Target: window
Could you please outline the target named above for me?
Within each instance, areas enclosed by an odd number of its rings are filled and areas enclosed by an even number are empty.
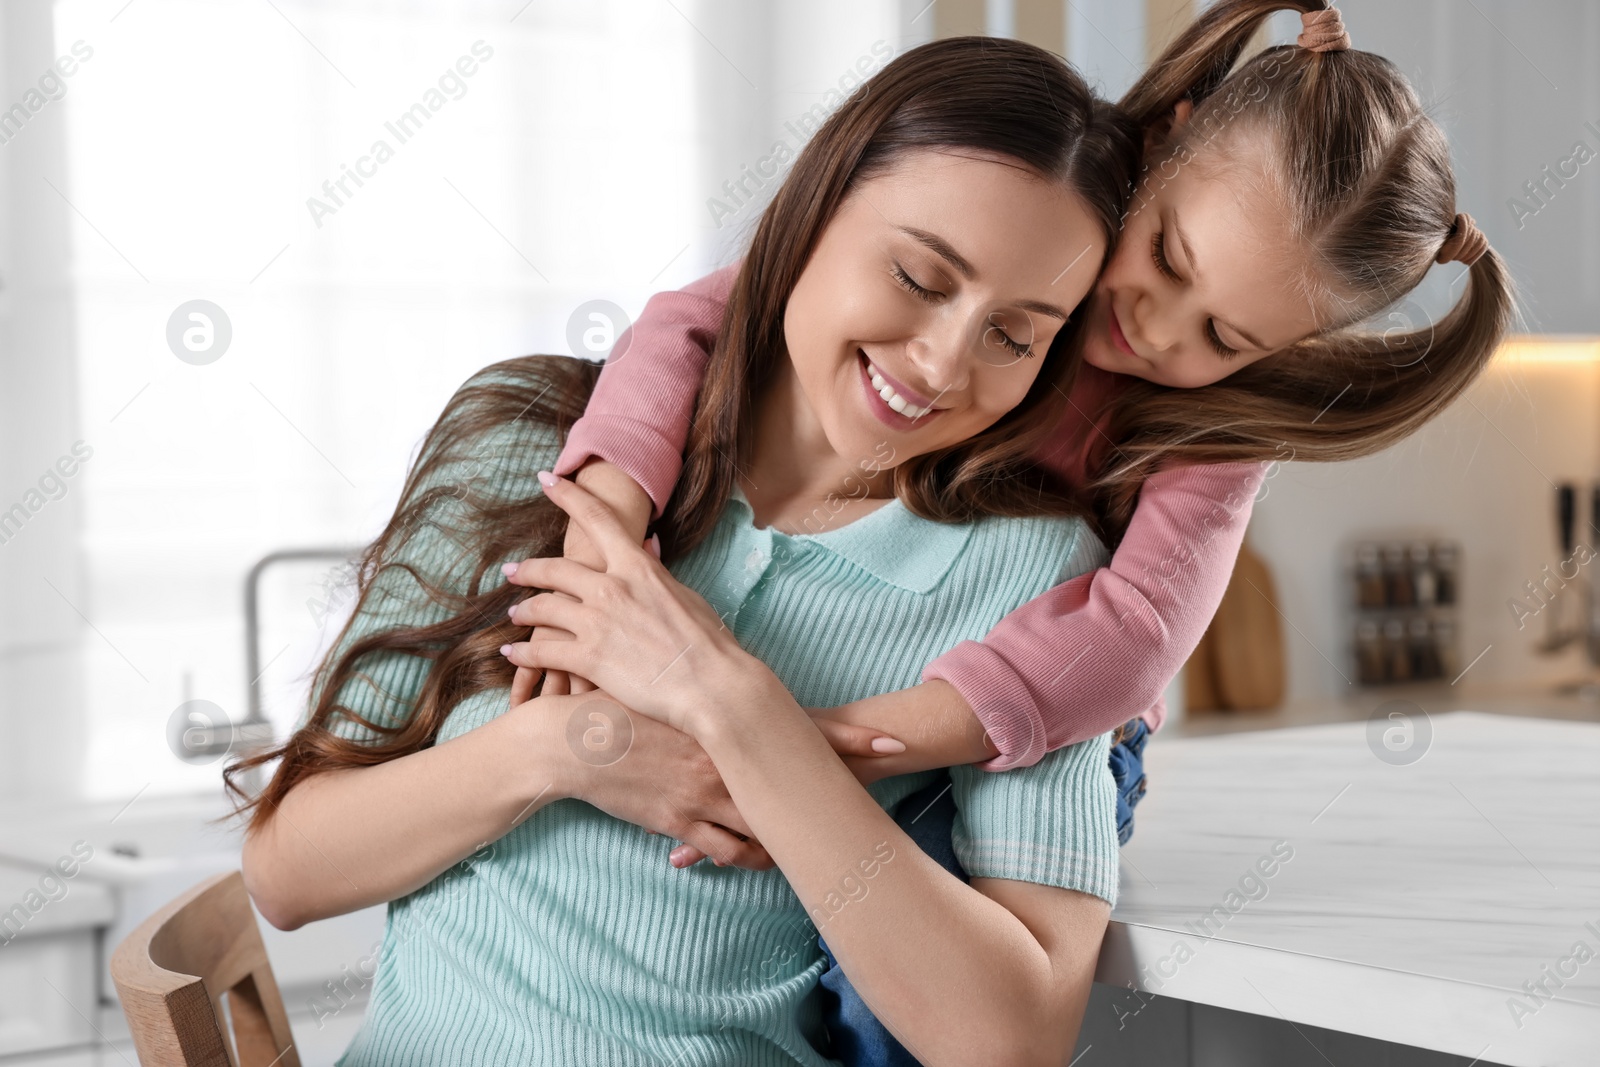
[[[706,255],[693,72],[697,32],[672,4],[418,4],[284,0],[256,5],[140,0],[112,13],[102,3],[65,0],[54,7],[57,55],[81,41],[91,49],[64,95],[67,173],[50,177],[69,204],[81,436],[94,451],[75,488],[83,497],[89,743],[84,784],[95,798],[215,787],[218,766],[186,766],[167,751],[166,723],[185,699],[208,699],[237,720],[247,707],[241,591],[250,563],[277,547],[366,543],[389,515],[414,448],[452,390],[481,365],[530,352],[568,352],[567,320],[584,301],[607,298],[636,315],[651,291],[682,284],[714,265]],[[263,585],[270,710],[280,722],[299,714],[292,678],[311,669],[321,621],[331,637],[342,617],[306,608],[328,565]],[[221,309],[231,336],[219,357],[184,361],[168,343],[169,318],[197,299]],[[223,322],[180,315],[174,328],[193,343],[217,353]]]

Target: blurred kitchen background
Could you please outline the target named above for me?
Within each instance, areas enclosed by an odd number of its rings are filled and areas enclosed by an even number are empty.
[[[1113,99],[1196,9],[1191,0],[657,0],[402,2],[379,0],[11,0],[0,7],[0,165],[0,814],[1,905],[80,838],[95,850],[69,897],[0,949],[0,1063],[117,1063],[129,1047],[104,966],[110,947],[145,914],[203,876],[238,864],[235,839],[201,821],[220,813],[218,723],[262,720],[281,733],[297,717],[309,670],[351,606],[339,550],[370,540],[392,507],[414,447],[456,385],[485,363],[536,351],[600,357],[654,291],[679,287],[734,259],[783,167],[822,114],[892,55],[939,35],[1018,36],[1061,52]],[[1349,0],[1340,4],[1356,46],[1388,55],[1414,79],[1454,146],[1460,196],[1521,285],[1524,336],[1447,415],[1399,447],[1358,463],[1274,468],[1248,535],[1268,585],[1217,625],[1204,663],[1168,690],[1175,733],[1361,716],[1397,695],[1424,708],[1481,705],[1593,718],[1588,564],[1577,564],[1557,521],[1567,486],[1573,543],[1593,544],[1600,441],[1600,162],[1600,6],[1583,0]],[[381,908],[267,939],[308,1063],[332,1062],[360,1016],[360,991],[330,992],[381,933]],[[1426,321],[1461,291],[1456,263],[1393,312],[1395,326]],[[387,127],[432,92],[429,116],[401,140]],[[1280,13],[1261,43],[1292,42],[1300,20]],[[1389,637],[1400,619],[1402,644],[1361,657],[1361,636]],[[1376,559],[1380,610],[1359,609]],[[197,308],[212,336],[184,347]],[[382,138],[393,157],[358,164]]]

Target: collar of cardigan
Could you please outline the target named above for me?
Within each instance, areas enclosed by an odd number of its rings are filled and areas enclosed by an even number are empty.
[[[926,594],[938,586],[962,552],[972,532],[972,523],[955,524],[934,522],[911,513],[897,497],[856,520],[812,534],[788,534],[766,527],[774,542],[807,543],[845,559],[884,583],[918,594]],[[744,510],[740,522],[752,523],[753,511],[745,493],[735,484],[730,499]]]

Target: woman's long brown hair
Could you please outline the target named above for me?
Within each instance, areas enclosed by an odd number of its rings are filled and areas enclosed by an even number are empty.
[[[657,528],[668,563],[690,551],[711,533],[754,446],[753,403],[788,356],[782,331],[785,305],[829,220],[852,189],[917,150],[975,151],[1005,158],[1076,194],[1114,240],[1138,160],[1133,125],[1100,99],[1060,57],[1019,41],[968,36],[935,41],[898,56],[839,107],[802,151],[760,221],[734,286],[693,419],[683,474]],[[393,518],[360,560],[354,620],[361,615],[385,569],[402,568],[443,615],[434,623],[396,626],[349,641],[351,622],[317,672],[308,720],[282,747],[230,763],[223,780],[256,831],[297,783],[316,773],[383,762],[431,746],[450,710],[471,693],[509,685],[512,671],[497,648],[526,634],[507,620],[506,609],[526,592],[500,582],[497,567],[507,559],[561,554],[566,517],[539,493],[519,501],[497,501],[448,476],[484,461],[517,462],[517,456],[481,455],[486,438],[519,422],[554,428],[559,440],[582,411],[599,368],[561,357],[525,357],[482,371],[454,396],[426,438]],[[1058,424],[1077,363],[1077,330],[1061,330],[1024,401],[988,430],[955,446],[909,460],[894,468],[894,493],[912,511],[936,521],[960,522],[982,515],[1085,514],[1079,497],[1036,465],[1033,456]],[[339,702],[342,688],[363,678],[363,659],[390,652],[433,661],[415,705],[395,723],[365,718]],[[431,580],[405,561],[405,549],[419,530],[438,527],[448,513],[451,539],[467,548],[465,592]],[[276,761],[278,765],[263,793],[251,799],[235,780],[241,772]],[[370,744],[339,737],[329,728],[337,716],[356,721],[378,735]]]
[[[529,356],[497,363],[477,373],[453,395],[424,439],[393,516],[357,561],[355,609],[313,677],[311,711],[305,723],[278,748],[232,761],[222,773],[227,791],[237,800],[235,815],[250,812],[249,832],[259,828],[298,782],[318,772],[377,764],[432,746],[449,711],[474,692],[510,685],[513,668],[497,649],[506,642],[525,639],[529,630],[513,626],[506,613],[527,591],[504,582],[498,567],[507,560],[562,554],[567,516],[540,492],[514,499],[479,488],[496,466],[538,464],[534,455],[514,452],[514,444],[561,439],[583,411],[601,368],[571,357]],[[394,653],[433,661],[411,710],[393,722],[363,715],[341,701],[352,683],[381,691],[369,673],[376,658]],[[352,637],[357,617],[395,594],[395,583],[414,585],[433,605],[437,621],[399,625]],[[419,535],[431,540],[434,566],[442,544],[467,546],[451,570],[464,580],[443,582],[417,568],[422,554],[413,550]],[[247,770],[277,761],[276,770],[263,793],[251,798],[237,780]],[[338,718],[374,733],[371,742],[356,742],[332,730]]]
[[[1123,98],[1120,105],[1143,129],[1160,129],[1182,99],[1195,107],[1181,134],[1151,154],[1143,182],[1156,182],[1173,161],[1204,168],[1224,160],[1231,149],[1266,144],[1274,192],[1285,196],[1291,225],[1326,304],[1336,309],[1324,331],[1208,386],[1183,390],[1136,379],[1112,398],[1107,436],[1116,443],[1089,490],[1114,544],[1131,517],[1144,479],[1157,468],[1246,460],[1336,461],[1366,456],[1405,439],[1453,402],[1487,366],[1514,318],[1513,288],[1504,261],[1491,249],[1466,271],[1466,290],[1442,320],[1412,328],[1376,328],[1369,322],[1415,289],[1435,261],[1459,210],[1447,142],[1400,71],[1382,57],[1355,49],[1315,52],[1292,45],[1267,49],[1234,68],[1251,35],[1276,11],[1311,12],[1331,6],[1319,0],[1218,0],[1178,37]],[[1142,183],[1131,210],[1137,210],[1148,187]]]

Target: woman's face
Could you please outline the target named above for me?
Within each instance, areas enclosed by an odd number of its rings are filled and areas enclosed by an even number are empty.
[[[1089,290],[1107,249],[1102,227],[1078,197],[997,156],[918,149],[901,157],[890,171],[861,183],[843,202],[824,230],[785,307],[785,336],[795,377],[819,428],[839,457],[882,469],[971,438],[997,421],[1026,397],[1056,333]]]
[[[1151,166],[1134,199],[1116,249],[1098,281],[1085,314],[1085,361],[1099,368],[1178,388],[1208,385],[1315,332],[1322,323],[1305,294],[1303,256],[1299,256],[1281,204],[1262,178],[1269,164],[1262,141],[1243,134],[1198,150],[1208,154],[1191,163],[1182,151]],[[1188,118],[1188,103],[1180,106],[1179,123]],[[1209,153],[1230,152],[1224,165]]]

